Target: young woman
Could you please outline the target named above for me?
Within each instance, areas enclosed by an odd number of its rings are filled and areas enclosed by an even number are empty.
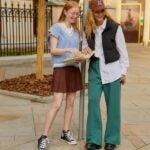
[[[103,141],[102,123],[100,107],[99,105],[102,92],[104,92],[105,99],[106,103],[107,113],[107,120],[105,134],[104,138],[105,146],[104,150],[114,150],[119,143],[120,145],[120,110],[121,88],[121,83],[125,83],[126,79],[126,75],[129,64],[128,55],[125,42],[123,33],[120,25],[114,21],[106,14],[106,10],[104,4],[102,0],[90,0],[89,3],[89,12],[88,10],[85,26],[85,36],[83,45],[85,54],[95,50],[95,56],[91,58],[90,62],[88,76],[89,74],[88,84],[89,82],[88,91],[88,111],[86,139],[86,150],[96,150],[101,148]]]
[[[73,106],[75,98],[75,96],[77,91],[82,89],[81,72],[80,74],[79,65],[78,63],[67,64],[63,62],[65,58],[70,58],[74,56],[78,56],[81,54],[79,50],[79,32],[77,26],[77,19],[79,15],[79,7],[77,3],[73,1],[67,1],[63,9],[58,22],[51,27],[49,31],[50,35],[50,47],[52,58],[52,63],[54,71],[53,74],[53,79],[52,90],[54,94],[53,99],[53,103],[47,114],[47,118],[46,119],[44,129],[42,136],[38,139],[38,150],[46,150],[46,149],[48,145],[48,140],[47,136],[49,131],[56,116],[56,115],[60,108],[62,104],[64,94],[66,94],[66,105],[64,115],[64,122],[62,131],[61,138],[62,139],[66,141],[70,144],[77,144],[76,140],[74,138],[70,133],[70,125],[73,113]]]

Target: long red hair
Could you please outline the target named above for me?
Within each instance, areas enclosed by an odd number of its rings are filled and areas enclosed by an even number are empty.
[[[77,2],[70,0],[71,1],[67,1],[63,8],[63,9],[59,18],[58,22],[64,22],[66,17],[64,12],[69,10],[70,9],[75,7],[79,8],[79,6]],[[77,30],[78,29],[77,24],[77,22],[71,24],[74,29]]]

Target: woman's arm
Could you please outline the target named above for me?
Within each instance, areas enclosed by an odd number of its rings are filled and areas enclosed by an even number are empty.
[[[89,47],[87,41],[85,33],[83,33],[83,37],[82,50],[84,54],[88,54],[92,52],[92,51]]]
[[[57,48],[57,44],[58,40],[55,36],[51,35],[50,38],[51,48],[50,46],[51,52],[51,54],[56,55],[63,55],[65,53],[72,53],[76,56],[79,56],[81,53],[78,49],[74,48],[67,48],[63,49]]]
[[[116,44],[117,50],[118,50],[120,54],[120,58],[119,60],[121,67],[122,71],[121,74],[122,72],[121,82],[124,83],[125,83],[127,70],[129,66],[129,61],[128,54],[126,46],[125,39],[123,33],[122,28],[119,26],[117,30],[116,37]]]

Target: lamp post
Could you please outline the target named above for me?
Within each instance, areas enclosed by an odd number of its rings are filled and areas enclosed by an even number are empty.
[[[85,82],[85,76],[86,66],[86,62],[85,62],[81,64],[81,70],[82,78],[83,88],[80,93],[79,111],[79,127],[78,138],[79,140],[83,140],[84,138],[84,106],[85,92],[84,88]],[[83,30],[84,24],[86,13],[88,9],[88,0],[84,0],[83,3],[83,11],[81,12],[80,21],[80,51],[82,51],[82,44],[83,40],[82,38],[83,34]]]

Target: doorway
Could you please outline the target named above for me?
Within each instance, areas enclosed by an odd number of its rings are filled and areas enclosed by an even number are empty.
[[[121,6],[122,7],[121,12],[121,26],[122,26],[125,37],[127,43],[141,43],[143,38],[143,29],[144,21],[142,9],[142,3],[138,2],[131,3],[127,2],[128,3],[122,3]]]

